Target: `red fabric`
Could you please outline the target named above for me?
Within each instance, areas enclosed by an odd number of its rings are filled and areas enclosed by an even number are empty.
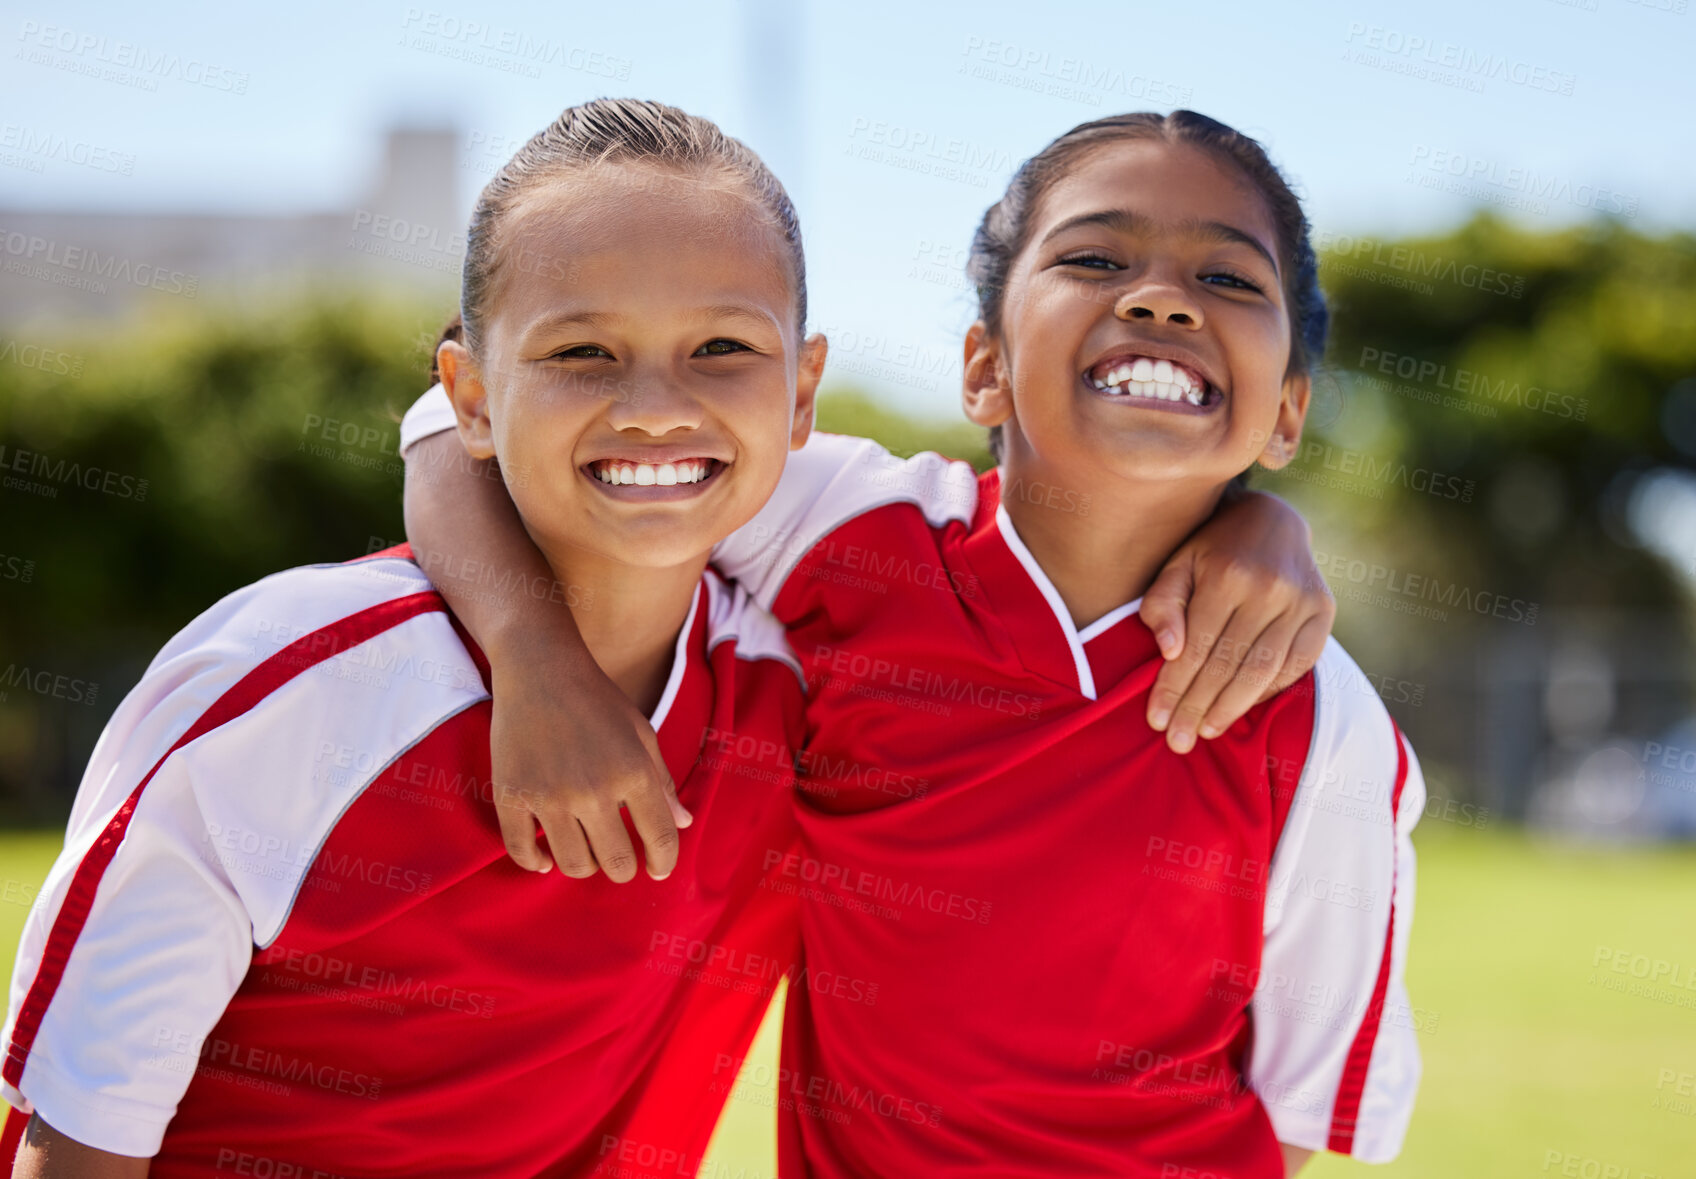
[[[1087,643],[1098,699],[1085,698],[1062,626],[996,526],[997,486],[987,475],[974,521],[933,529],[913,506],[888,505],[844,524],[803,559],[775,604],[807,671],[809,733],[798,805],[801,847],[776,875],[799,895],[806,968],[834,986],[791,989],[779,1092],[784,1176],[957,1175],[1282,1176],[1272,1123],[1244,1080],[1252,986],[1225,985],[1258,973],[1269,862],[1295,787],[1281,766],[1306,760],[1313,728],[1313,682],[1256,708],[1223,737],[1179,758],[1145,725],[1146,698],[1162,661],[1148,628],[1131,615]],[[832,577],[850,551],[861,574]]]
[[[1343,1154],[1351,1153],[1360,1105],[1382,1016],[1391,970],[1395,928],[1395,905],[1391,903],[1383,952],[1371,1000],[1351,1046],[1334,1106],[1328,1149]],[[1398,730],[1396,736],[1398,755],[1396,777],[1391,799],[1390,820],[1393,830],[1397,820],[1400,800],[1408,772],[1407,750]],[[1394,875],[1390,894],[1394,897]]]
[[[4,1111],[0,1118],[0,1171],[7,1175],[12,1174],[18,1152],[30,1117],[6,1103],[0,1103],[0,1111]]]
[[[267,658],[213,704],[142,779],[79,864],[48,939],[41,964],[16,1020],[5,1064],[4,1078],[15,1088],[20,1085],[26,1061],[43,1018],[61,980],[68,958],[87,920],[99,883],[120,845],[141,794],[166,759],[178,749],[250,710],[276,689],[309,667],[419,614],[446,608],[440,596],[427,592],[387,601],[308,634]]]

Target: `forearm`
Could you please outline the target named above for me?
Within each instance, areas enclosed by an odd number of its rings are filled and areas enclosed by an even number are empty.
[[[551,568],[526,531],[493,463],[468,458],[454,432],[442,432],[417,441],[407,452],[404,509],[406,532],[418,564],[494,663],[547,645],[557,659],[589,658],[570,610],[567,588],[557,585]]]
[[[1286,1179],[1291,1179],[1305,1164],[1314,1152],[1304,1148],[1280,1142],[1280,1146],[1284,1162],[1284,1171]]]
[[[15,1179],[146,1179],[152,1160],[115,1154],[86,1146],[53,1129],[37,1114],[31,1118],[19,1147],[12,1173]]]

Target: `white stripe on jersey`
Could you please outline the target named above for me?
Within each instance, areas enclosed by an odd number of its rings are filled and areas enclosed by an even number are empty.
[[[1312,745],[1272,862],[1266,902],[1266,938],[1252,1002],[1254,1039],[1247,1079],[1268,1110],[1279,1140],[1320,1152],[1328,1147],[1332,1115],[1349,1052],[1377,984],[1392,907],[1396,910],[1390,979],[1359,1107],[1352,1156],[1368,1162],[1387,1162],[1399,1152],[1420,1078],[1420,1059],[1403,976],[1414,889],[1412,830],[1425,805],[1425,788],[1410,747],[1406,749],[1409,769],[1393,822],[1390,807],[1398,770],[1398,736],[1379,696],[1355,663],[1332,639],[1314,670],[1316,697]]]

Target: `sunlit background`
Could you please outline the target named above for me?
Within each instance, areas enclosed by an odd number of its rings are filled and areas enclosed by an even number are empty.
[[[1422,755],[1433,794],[1420,830],[1421,890],[1409,976],[1427,1068],[1421,1103],[1396,1176],[1696,1176],[1696,722],[1691,695],[1696,546],[1696,27],[1687,0],[1389,4],[743,3],[251,6],[8,4],[0,28],[0,837],[0,964],[9,958],[99,729],[162,641],[220,595],[279,567],[357,555],[400,539],[397,415],[425,385],[428,346],[455,303],[464,224],[477,190],[524,140],[568,105],[598,95],[650,96],[713,118],[764,154],[795,197],[807,236],[813,327],[832,337],[826,425],[988,461],[957,409],[960,339],[974,309],[961,269],[972,228],[1020,161],[1073,124],[1116,111],[1192,107],[1258,136],[1305,194],[1337,320],[1300,461],[1259,483],[1302,506],[1341,609],[1338,630]],[[749,1079],[720,1134],[709,1174],[772,1175],[770,1090]],[[1331,1158],[1309,1169],[1333,1177],[1366,1170]]]

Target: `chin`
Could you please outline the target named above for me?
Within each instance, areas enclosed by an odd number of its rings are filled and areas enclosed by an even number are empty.
[[[668,534],[672,529],[652,536],[625,536],[617,538],[604,550],[608,556],[624,564],[637,568],[668,569],[707,559],[713,546],[722,537],[716,532],[706,534],[692,529],[685,535]]]

